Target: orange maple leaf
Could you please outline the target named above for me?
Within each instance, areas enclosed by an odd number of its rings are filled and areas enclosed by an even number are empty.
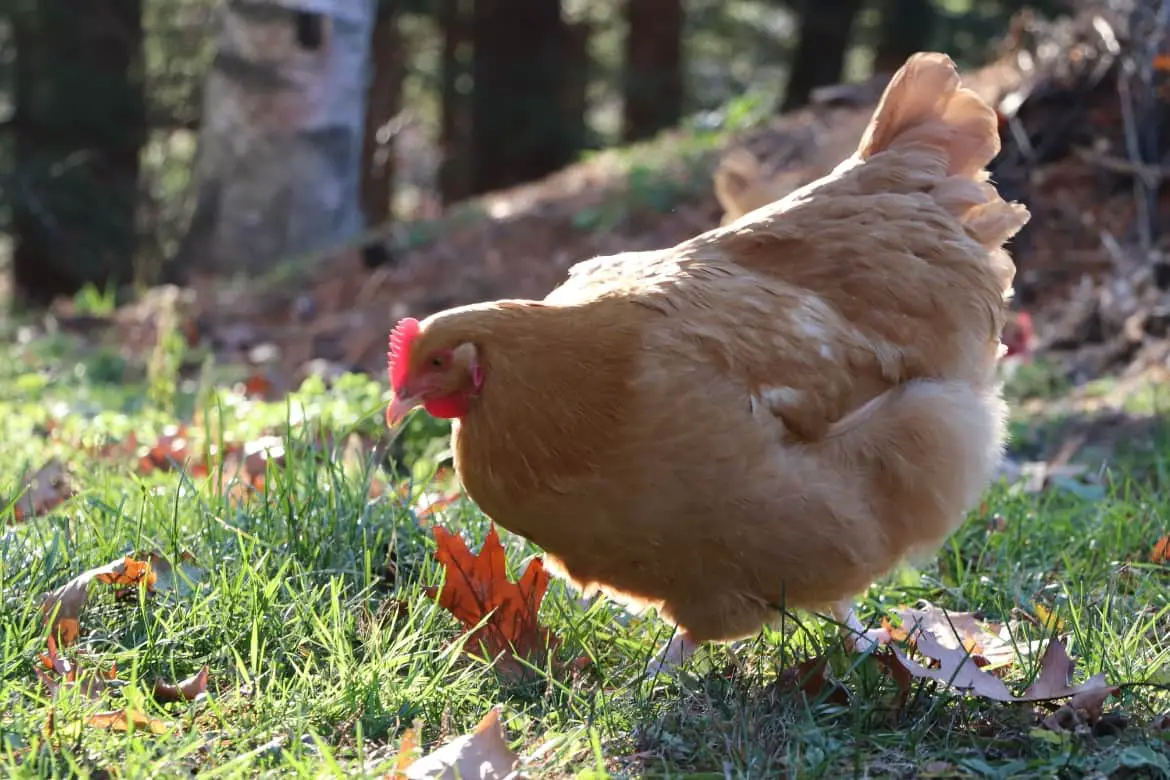
[[[273,383],[269,377],[262,373],[254,373],[245,379],[243,383],[243,390],[246,397],[251,398],[258,398],[266,400],[270,400],[275,394],[275,388]]]
[[[1170,563],[1170,535],[1160,538],[1155,544],[1151,553],[1151,562],[1158,564]]]
[[[555,648],[559,641],[538,623],[539,608],[549,584],[549,576],[540,557],[532,558],[518,582],[514,583],[507,578],[505,552],[493,523],[478,555],[472,554],[461,537],[436,526],[433,531],[437,545],[436,558],[445,569],[446,577],[441,590],[431,587],[425,589],[426,593],[456,617],[471,634],[467,647],[480,649],[488,659],[497,659],[496,668],[503,676],[515,680],[523,679],[532,671],[519,658],[538,668],[543,665],[547,652]]]
[[[125,556],[122,562],[96,574],[94,578],[101,582],[107,584],[128,586],[143,583],[149,588],[153,587],[156,577],[148,561],[139,561],[129,556]]]

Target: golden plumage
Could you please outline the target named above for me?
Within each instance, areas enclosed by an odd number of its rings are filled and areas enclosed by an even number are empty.
[[[411,396],[401,407],[421,402],[417,387],[466,398],[466,413],[454,423],[455,465],[468,494],[494,521],[545,548],[555,571],[635,607],[653,605],[685,631],[690,642],[734,639],[755,633],[781,603],[789,607],[831,607],[865,588],[908,554],[938,545],[958,524],[993,474],[1003,446],[1005,409],[996,376],[997,350],[1015,265],[1001,247],[1029,218],[1024,207],[1003,202],[983,171],[999,147],[994,111],[960,84],[955,67],[943,54],[913,56],[891,82],[856,153],[827,176],[728,224],[667,250],[598,258],[574,266],[567,281],[542,301],[504,301],[452,309],[425,319],[408,353]],[[465,361],[438,370],[427,363],[428,356],[462,350]],[[471,365],[483,381],[473,385],[467,377]]]

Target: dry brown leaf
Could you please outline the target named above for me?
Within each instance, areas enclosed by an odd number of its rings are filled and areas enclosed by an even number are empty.
[[[421,521],[432,519],[436,515],[458,502],[462,495],[458,489],[447,493],[425,492],[420,495],[414,506],[417,518]]]
[[[473,777],[479,780],[520,780],[521,776],[515,769],[519,757],[508,745],[501,725],[499,707],[493,707],[471,733],[458,737],[437,750],[410,763],[402,775],[409,780],[468,780]]]
[[[971,692],[980,697],[1000,701],[1011,701],[1015,699],[1003,681],[989,673],[982,671],[964,649],[949,649],[941,645],[931,633],[918,633],[916,646],[922,654],[939,662],[939,668],[927,668],[909,659],[899,647],[891,646],[895,658],[913,677],[933,679],[948,684],[957,689]]]
[[[136,432],[132,431],[122,440],[108,439],[99,444],[82,447],[82,451],[91,458],[107,460],[121,460],[132,459],[137,456],[140,447]]]
[[[139,730],[148,731],[154,734],[164,734],[171,728],[164,722],[146,715],[136,710],[126,708],[118,710],[98,713],[87,718],[86,724],[94,728],[122,731]]]
[[[222,477],[221,492],[229,488],[229,484],[238,479],[232,486],[232,497],[244,497],[249,488],[258,489],[263,487],[268,461],[280,462],[284,456],[284,445],[282,437],[266,435],[243,444],[233,443],[225,444],[221,452],[212,444],[208,458],[204,458],[204,448],[195,440],[203,434],[199,428],[184,425],[168,426],[153,444],[138,458],[138,470],[142,475],[158,471],[169,471],[178,466],[193,478]]]
[[[70,617],[61,617],[59,614],[50,628],[50,636],[55,636],[62,646],[69,646],[75,643],[80,636],[80,624],[78,618]]]
[[[1081,691],[1071,697],[1068,702],[1044,719],[1041,724],[1044,728],[1054,731],[1073,731],[1079,726],[1093,726],[1101,720],[1106,700],[1117,691],[1116,687],[1102,686]]]
[[[934,679],[986,699],[1003,702],[1039,702],[1065,698],[1092,691],[1106,690],[1111,693],[1118,690],[1106,682],[1103,674],[1098,674],[1081,684],[1072,686],[1069,681],[1074,665],[1059,638],[1050,641],[1042,660],[1040,672],[1032,686],[1022,696],[1014,696],[1001,679],[979,668],[965,650],[944,647],[931,633],[919,633],[917,644],[920,653],[939,662],[938,668],[929,668],[909,659],[899,647],[891,646],[895,658],[913,677]]]
[[[1076,663],[1068,656],[1064,643],[1055,637],[1049,644],[1042,659],[1040,672],[1035,681],[1019,700],[1024,701],[1044,701],[1069,697],[1081,696],[1084,703],[1091,701],[1090,694],[1096,691],[1106,691],[1110,694],[1115,694],[1119,689],[1107,683],[1104,672],[1091,677],[1083,683],[1070,687],[1070,682]]]
[[[156,680],[153,689],[153,694],[156,701],[164,703],[183,701],[191,701],[206,692],[209,674],[209,667],[205,665],[201,670],[194,675],[178,683],[168,683],[161,680]]]
[[[1057,634],[1064,633],[1066,627],[1064,622],[1054,610],[1050,609],[1041,602],[1035,602],[1032,609],[1038,625],[1050,634]]]
[[[800,691],[810,701],[822,700],[827,703],[839,704],[844,706],[850,703],[849,691],[829,675],[827,659],[817,655],[783,671],[779,676],[778,684],[782,689]]]
[[[875,652],[872,656],[879,666],[894,682],[898,691],[897,707],[904,707],[907,702],[913,683],[914,677],[893,652],[894,647],[891,645],[886,649]]]
[[[76,494],[70,482],[67,468],[58,458],[51,458],[34,473],[21,478],[22,492],[13,509],[17,522],[23,522],[45,514]]]
[[[88,588],[91,581],[95,579],[108,584],[129,585],[146,584],[149,588],[154,582],[154,574],[149,563],[139,561],[127,556],[108,564],[88,570],[43,597],[42,609],[47,619],[52,619],[50,633],[62,647],[72,644],[79,635],[79,617],[88,597]]]
[[[49,670],[63,676],[68,676],[73,670],[72,664],[67,658],[59,655],[57,643],[53,636],[49,635],[47,642],[47,653],[39,655],[39,659],[44,666]]]
[[[62,688],[78,687],[83,696],[90,699],[98,699],[108,686],[108,681],[116,679],[116,665],[106,675],[96,671],[80,673],[77,667],[67,658],[59,654],[56,640],[51,634],[47,641],[47,653],[38,655],[40,662],[48,671],[54,673],[55,677],[38,668],[34,668],[35,673],[51,696],[55,696]]]
[[[921,608],[901,608],[895,611],[901,620],[901,627],[892,628],[891,635],[895,641],[915,641],[918,630],[930,633],[941,646],[949,650],[964,650],[973,656],[979,666],[1001,667],[1015,662],[1018,656],[1027,656],[1039,650],[1042,643],[1038,641],[1027,643],[1014,643],[1008,626],[1001,623],[981,621],[973,612],[950,612],[927,603]]]

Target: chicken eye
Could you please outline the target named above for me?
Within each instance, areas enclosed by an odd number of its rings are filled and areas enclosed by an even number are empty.
[[[439,355],[436,355],[430,358],[430,364],[432,367],[439,368],[443,367],[445,364],[445,360],[443,356]]]

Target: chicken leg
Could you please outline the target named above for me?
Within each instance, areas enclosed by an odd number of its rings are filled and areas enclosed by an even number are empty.
[[[646,677],[653,677],[661,675],[666,676],[672,675],[695,653],[702,643],[694,640],[685,630],[679,629],[655,657],[648,662],[646,669]]]
[[[846,647],[851,652],[859,654],[868,653],[880,646],[889,643],[892,637],[886,628],[866,629],[857,616],[851,601],[847,599],[836,603],[832,608],[833,616],[840,624]],[[684,630],[680,629],[647,665],[645,674],[649,677],[672,674],[680,667],[701,647],[702,643],[695,640]]]
[[[842,600],[834,605],[832,610],[835,618],[840,624],[846,647],[852,652],[860,654],[869,652],[881,645],[886,644],[892,640],[889,632],[886,628],[866,629],[860,621],[850,600]]]

